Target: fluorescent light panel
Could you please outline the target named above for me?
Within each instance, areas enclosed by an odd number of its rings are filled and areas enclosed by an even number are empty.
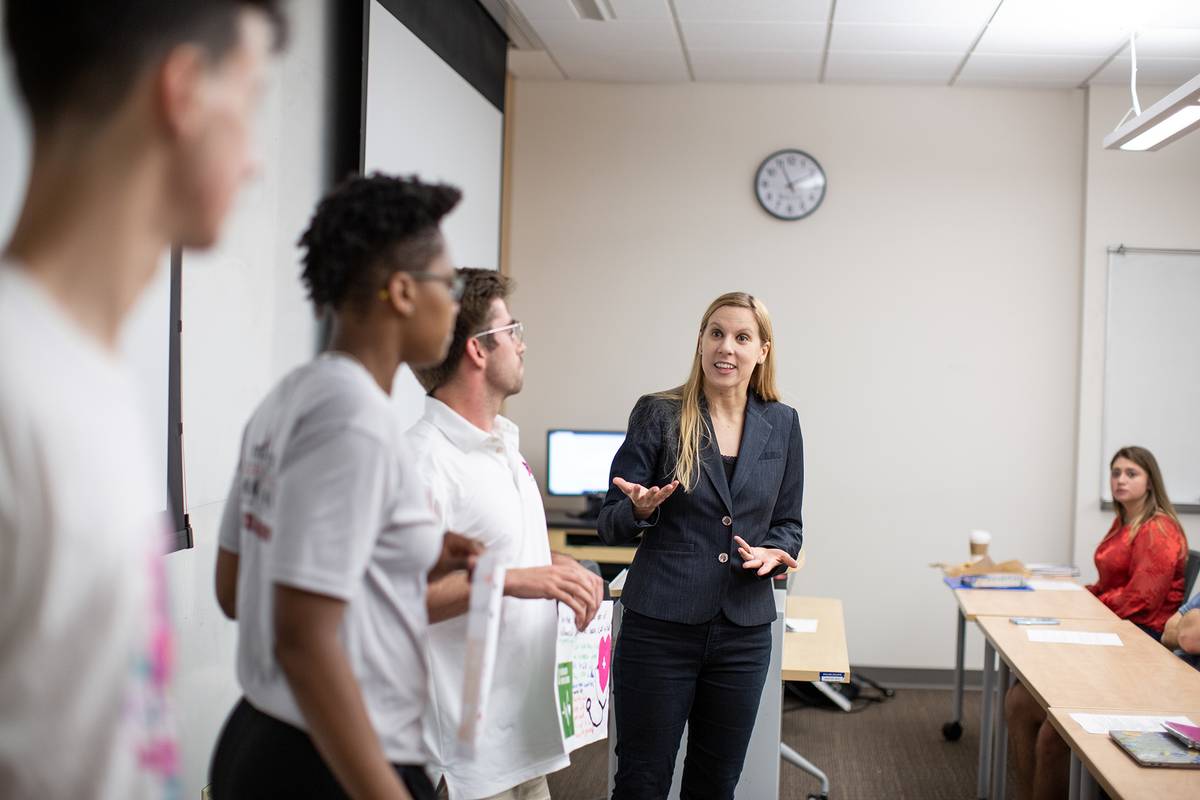
[[[1106,136],[1104,140],[1104,149],[1119,149],[1133,151],[1156,150],[1200,127],[1200,74],[1187,82]]]
[[[1189,132],[1200,124],[1200,105],[1184,106],[1172,115],[1125,143],[1119,146],[1121,150],[1132,151],[1152,150],[1169,138]]]

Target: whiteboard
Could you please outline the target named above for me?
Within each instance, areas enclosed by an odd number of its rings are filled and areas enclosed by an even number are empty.
[[[1114,452],[1124,445],[1141,445],[1154,453],[1162,471],[1168,495],[1176,506],[1200,505],[1200,251],[1113,248],[1109,254],[1107,323],[1104,377],[1103,427],[1104,467],[1101,496],[1106,503],[1112,500],[1106,467]]]
[[[377,1],[369,5],[364,125],[363,172],[379,171],[397,175],[417,174],[422,180],[452,183],[464,191],[461,203],[441,224],[455,265],[496,269],[499,256],[501,178],[503,147],[503,114]],[[407,366],[402,366],[392,392],[404,427],[416,422],[424,411],[424,392]]]

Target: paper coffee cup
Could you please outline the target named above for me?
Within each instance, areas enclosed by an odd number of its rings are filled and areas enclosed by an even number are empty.
[[[987,554],[987,550],[992,538],[988,531],[980,530],[972,530],[969,537],[970,545],[970,551],[973,558],[978,558]]]

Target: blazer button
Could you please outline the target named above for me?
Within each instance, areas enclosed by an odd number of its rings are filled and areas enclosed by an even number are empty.
[[[724,526],[728,527],[732,525],[732,520],[730,516],[727,515],[722,518],[721,522]]]
[[[723,552],[718,555],[718,561],[721,563],[727,563],[729,559],[728,553]]]

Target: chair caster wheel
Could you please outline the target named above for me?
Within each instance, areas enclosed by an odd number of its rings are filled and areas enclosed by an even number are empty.
[[[946,723],[942,726],[942,733],[945,740],[950,741],[956,741],[960,739],[963,731],[961,724],[956,721],[952,722]]]
[[[828,795],[823,793],[819,794],[811,794],[807,795],[807,800],[828,800]]]

